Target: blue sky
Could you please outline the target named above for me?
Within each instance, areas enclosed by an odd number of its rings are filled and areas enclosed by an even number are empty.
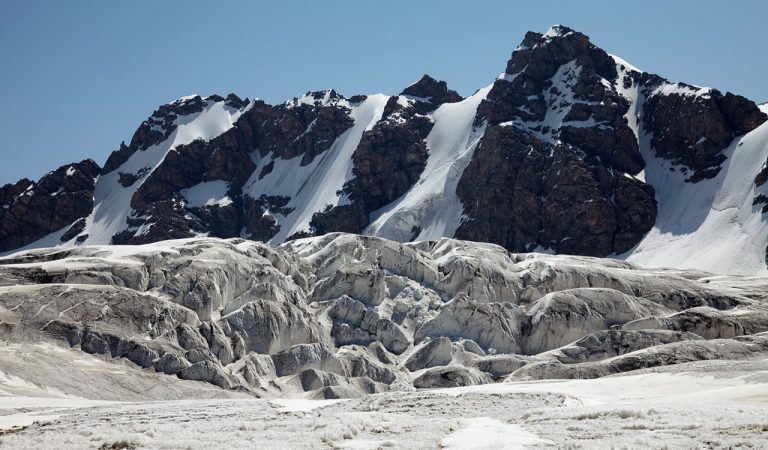
[[[643,69],[672,79],[734,92],[761,102],[768,101],[768,1],[559,1],[524,2],[501,1],[339,1],[159,1],[3,0],[0,4],[0,152],[0,185],[24,177],[35,178],[60,165],[90,157],[101,163],[159,105],[188,94],[235,94],[276,103],[309,91],[332,87],[344,94],[397,93],[425,73],[445,81],[465,96],[490,83],[504,68],[510,54],[528,29],[542,32],[558,22],[591,36],[593,43]]]

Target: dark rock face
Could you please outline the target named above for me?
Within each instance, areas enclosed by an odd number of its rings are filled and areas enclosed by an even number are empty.
[[[539,246],[562,253],[604,256],[629,250],[655,224],[656,210],[653,188],[640,181],[599,165],[589,159],[584,159],[573,147],[562,145],[556,147],[544,143],[531,134],[513,127],[489,126],[472,161],[463,174],[456,191],[469,217],[455,233],[458,238],[497,243],[513,251],[530,251]],[[474,183],[475,179],[484,179],[485,183]]]
[[[528,74],[532,79],[543,80],[550,78],[560,66],[572,60],[574,56],[580,57],[590,68],[594,72],[607,79],[614,79],[617,74],[614,62],[605,57],[609,56],[602,50],[592,45],[587,36],[562,25],[557,25],[551,28],[552,35],[544,35],[534,32],[528,32],[508,63],[505,73],[512,74],[520,72],[524,69],[528,70]],[[539,45],[544,42],[548,45]],[[533,67],[529,66],[534,63]]]
[[[768,161],[766,161],[763,165],[762,169],[760,171],[755,178],[755,186],[759,187],[765,184],[766,181],[768,181]]]
[[[190,237],[194,231],[208,230],[215,236],[230,237],[239,235],[242,225],[241,198],[235,195],[231,204],[196,207],[186,207],[182,191],[203,182],[222,180],[234,186],[242,185],[248,178],[255,167],[247,151],[239,146],[234,136],[238,130],[234,128],[209,142],[198,140],[169,152],[165,159],[142,184],[132,197],[131,204],[137,218],[128,219],[130,228],[114,238],[114,243],[143,243],[172,238]]]
[[[725,119],[728,123],[736,136],[743,135],[758,127],[768,119],[768,115],[761,112],[755,103],[741,96],[728,93],[722,95],[719,91],[715,91],[719,108]]]
[[[416,97],[425,100],[418,103],[417,109],[420,105],[426,108],[430,108],[429,104],[434,105],[431,109],[426,110],[427,112],[444,103],[454,103],[463,100],[460,94],[453,90],[448,89],[446,81],[439,81],[425,74],[419,81],[409,86],[401,92],[400,96],[407,96]]]
[[[75,221],[60,238],[60,242],[66,242],[78,236],[85,229],[86,223],[85,218],[80,218]]]
[[[93,194],[95,183],[101,168],[91,159],[63,166],[47,174],[36,182],[24,179],[12,185],[0,187],[0,251],[10,250],[30,243],[75,222],[89,214],[93,207]],[[82,226],[77,232],[72,231],[72,239],[82,230]]]
[[[369,132],[365,133],[353,157],[354,167],[353,172],[355,176],[344,189],[353,202],[357,200],[364,203],[367,211],[372,211],[389,203],[401,195],[417,181],[426,164],[428,153],[424,140],[431,129],[433,124],[428,118],[415,112],[415,108],[398,106]],[[388,106],[398,101],[396,96],[388,101]]]
[[[656,76],[644,74],[639,77],[644,86],[643,91],[646,98],[644,105],[644,130],[652,135],[651,142],[658,156],[684,166],[693,172],[688,179],[693,182],[714,177],[719,173],[721,165],[726,159],[722,152],[736,136],[743,135],[768,120],[768,116],[761,112],[754,103],[742,97],[728,93],[724,95],[716,90],[709,90],[679,83],[669,92],[663,91],[670,84]]]
[[[503,78],[496,81],[487,98],[478,109],[477,125],[484,120],[491,125],[508,122],[531,129],[541,135],[542,139],[558,141],[575,146],[589,155],[599,157],[603,165],[634,174],[638,173],[644,166],[636,138],[625,117],[630,105],[612,86],[618,75],[615,62],[607,53],[591,44],[587,36],[564,27],[557,27],[552,30],[559,35],[553,38],[534,33],[528,33],[520,47],[513,53]]]
[[[293,101],[287,104],[268,108],[260,108],[245,116],[257,133],[254,140],[261,155],[265,156],[272,152],[276,156],[286,160],[303,154],[302,165],[307,165],[318,155],[328,149],[341,134],[353,125],[348,109],[334,102],[345,98],[331,90],[308,93],[316,100],[313,105]]]
[[[637,174],[644,166],[637,139],[626,118],[631,103],[613,87],[619,75],[613,58],[590,43],[587,36],[564,27],[555,27],[546,35],[528,33],[520,47],[514,52],[503,77],[497,80],[478,110],[476,125],[487,124],[486,132],[471,162],[461,177],[457,190],[468,217],[456,232],[458,238],[494,242],[514,251],[530,251],[540,246],[557,252],[603,256],[628,251],[655,224],[656,208],[653,188],[623,173]]]
[[[355,177],[344,187],[344,191],[352,201],[351,205],[336,207],[328,211],[314,215],[312,224],[320,234],[325,232],[336,231],[360,232],[369,222],[368,215],[373,211],[393,201],[403,194],[417,181],[426,164],[428,154],[424,140],[432,125],[427,118],[420,117],[407,122],[407,127],[387,120],[375,126],[373,130],[366,132],[353,156]]]

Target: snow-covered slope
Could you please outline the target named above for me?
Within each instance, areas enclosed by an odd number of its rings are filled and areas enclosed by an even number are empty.
[[[230,129],[246,108],[235,109],[222,102],[207,100],[203,111],[180,117],[174,121],[175,129],[168,138],[139,152],[134,153],[125,163],[120,166],[120,170],[102,176],[97,183],[94,195],[95,204],[93,213],[87,219],[86,231],[88,235],[87,243],[109,244],[113,236],[129,227],[125,219],[132,215],[131,199],[142,183],[164,160],[168,153],[197,139],[209,140]],[[143,174],[143,179],[126,188],[118,182],[120,173]],[[147,227],[152,226],[151,218],[147,218]]]
[[[456,187],[463,172],[469,162],[483,132],[483,127],[474,128],[473,124],[478,106],[490,90],[492,86],[487,86],[461,102],[444,104],[431,114],[434,125],[426,140],[429,157],[425,168],[416,184],[402,197],[372,214],[372,224],[363,232],[399,241],[407,241],[413,237],[413,228],[418,227],[422,231],[415,236],[415,240],[435,240],[447,236],[453,236],[461,221],[463,209],[456,193]]]
[[[632,103],[626,116],[637,138],[646,165],[641,177],[655,189],[658,208],[656,224],[638,245],[617,257],[646,266],[656,266],[703,269],[715,272],[750,273],[765,273],[768,247],[768,229],[761,205],[754,200],[767,189],[756,185],[756,177],[766,166],[768,159],[768,121],[745,135],[736,137],[721,153],[726,157],[722,169],[715,177],[692,183],[686,180],[685,168],[657,155],[652,143],[652,133],[643,128],[643,102],[646,95],[708,96],[712,89],[669,83],[665,83],[649,92],[633,82],[631,86],[616,85],[617,90]],[[620,58],[613,56],[619,71],[625,78],[641,71]],[[763,112],[768,112],[768,106],[764,104],[758,107]]]
[[[768,187],[755,181],[768,175],[768,125],[764,123],[768,107],[731,94],[670,81],[642,71],[592,45],[587,36],[559,25],[542,34],[529,32],[513,53],[504,73],[466,99],[427,75],[398,95],[342,96],[332,90],[312,92],[276,106],[231,96],[190,96],[162,106],[139,127],[131,142],[111,155],[94,186],[92,212],[85,217],[56,195],[63,189],[33,187],[29,180],[0,188],[0,251],[88,244],[136,244],[194,236],[239,237],[278,244],[297,238],[338,231],[372,235],[404,242],[452,237],[497,243],[513,251],[538,250],[620,258],[645,265],[703,269],[716,272],[765,273],[768,233],[763,208],[768,202]],[[5,235],[27,227],[18,217],[32,217],[36,229],[22,237]],[[53,223],[43,219],[53,211],[61,216]]]
[[[757,187],[754,180],[768,159],[768,122],[745,135],[736,138],[723,153],[727,158],[722,171],[716,177],[693,184],[685,182],[685,177],[678,171],[672,171],[673,165],[668,161],[655,157],[647,136],[641,136],[641,148],[646,161],[645,180],[655,188],[659,207],[656,224],[640,244],[621,257],[641,265],[704,269],[715,272],[766,273],[766,248],[768,244],[768,228],[761,204],[754,204],[754,198],[767,192],[765,187]],[[762,106],[763,111],[768,112],[768,107]]]
[[[293,209],[288,215],[275,214],[279,231],[270,239],[271,243],[279,244],[292,234],[310,229],[310,221],[314,213],[322,210],[329,206],[337,206],[344,201],[341,191],[345,183],[352,178],[352,156],[359,143],[364,131],[370,130],[380,118],[389,97],[379,94],[368,97],[358,104],[353,105],[346,101],[340,103],[344,107],[349,108],[354,125],[340,136],[323,155],[315,159],[311,164],[302,165],[302,155],[289,159],[283,159],[274,154],[261,158],[251,178],[244,188],[245,192],[256,198],[262,195],[287,197],[291,199],[284,207]],[[273,164],[274,168],[271,173],[263,177],[258,176],[267,164]]]

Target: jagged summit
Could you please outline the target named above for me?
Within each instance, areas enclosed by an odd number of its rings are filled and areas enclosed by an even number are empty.
[[[566,27],[556,25],[544,34],[532,32],[527,33],[521,44],[515,49],[505,71],[506,74],[513,75],[523,72],[530,78],[538,80],[544,80],[552,77],[557,69],[564,64],[575,60],[578,66],[587,67],[607,79],[614,79],[616,75],[616,69],[613,61],[606,52],[594,45],[586,35]]]
[[[538,45],[545,44],[553,39],[578,34],[583,36],[584,35],[572,29],[562,25],[554,25],[548,29],[545,33],[541,33],[533,31],[528,31],[524,37],[523,41],[518,46],[515,50],[524,50]]]
[[[626,258],[652,264],[752,272],[764,270],[768,231],[761,210],[768,193],[752,182],[768,158],[765,113],[748,99],[718,90],[669,81],[658,75],[642,72],[592,43],[586,34],[558,25],[543,33],[529,32],[511,55],[503,75],[466,99],[427,74],[397,95],[342,96],[333,89],[311,92],[277,105],[235,96],[188,96],[159,107],[106,162],[82,210],[65,209],[60,223],[46,221],[54,201],[41,201],[26,213],[31,225],[15,215],[19,186],[5,186],[0,197],[11,199],[0,212],[4,230],[30,229],[21,238],[0,242],[0,252],[31,246],[121,243],[132,244],[203,235],[246,238],[278,244],[295,238],[339,231],[376,235],[399,241],[435,240],[445,236],[499,244],[512,251],[540,251]],[[707,246],[727,235],[735,244],[719,246],[715,256],[708,256]]]
[[[566,36],[570,34],[582,34],[566,26],[558,24],[555,24],[546,31],[543,35],[543,37],[548,38],[562,37]]]
[[[286,102],[285,104],[290,107],[294,107],[303,105],[318,106],[327,106],[340,103],[338,102],[347,99],[338,93],[333,89],[326,89],[319,91],[308,91],[303,96],[294,98]]]
[[[446,82],[437,80],[426,74],[416,82],[403,90],[399,95],[409,96],[421,99],[427,100],[436,105],[440,105],[444,103],[452,103],[460,101],[464,98],[455,91],[449,90]]]

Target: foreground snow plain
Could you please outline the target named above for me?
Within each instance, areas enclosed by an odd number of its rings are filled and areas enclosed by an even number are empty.
[[[768,361],[703,361],[588,380],[555,380],[503,383],[457,388],[384,393],[346,400],[256,399],[201,383],[181,380],[138,369],[118,359],[106,359],[46,344],[30,345],[4,345],[0,368],[0,448],[335,448],[341,449],[436,448],[462,449],[575,448],[637,449],[641,448],[765,448],[768,437]],[[114,378],[104,381],[105,372]]]

